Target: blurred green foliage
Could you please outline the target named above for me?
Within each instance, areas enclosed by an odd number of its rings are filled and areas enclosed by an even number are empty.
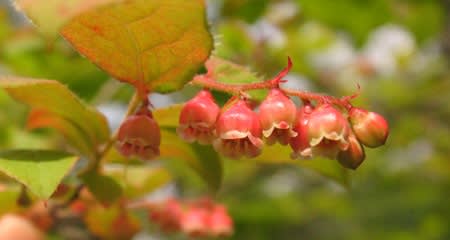
[[[369,1],[347,0],[328,1],[322,0],[271,1],[267,0],[223,0],[210,2],[214,13],[212,27],[219,43],[214,54],[250,67],[264,77],[273,76],[285,66],[287,55],[294,60],[294,69],[289,79],[296,89],[302,87],[339,96],[353,93],[357,82],[362,86],[361,95],[354,104],[378,112],[387,117],[392,131],[385,147],[376,150],[366,149],[367,159],[358,170],[352,173],[351,186],[347,189],[309,170],[292,166],[225,161],[225,178],[217,199],[228,204],[236,225],[234,239],[336,239],[439,240],[450,239],[450,159],[450,107],[450,79],[448,58],[440,50],[441,35],[446,27],[444,19],[449,13],[444,1],[432,0],[425,1],[411,0],[373,0]],[[129,96],[129,88],[109,83],[108,76],[75,52],[60,39],[51,46],[30,26],[18,27],[10,21],[4,11],[0,11],[0,63],[0,74],[7,73],[26,76],[56,79],[66,84],[88,102],[122,101]],[[47,132],[25,132],[22,127],[27,113],[0,90],[0,149],[22,144],[47,146],[59,142]],[[172,160],[166,164],[178,172],[180,193],[189,196],[196,195],[205,188],[192,173],[183,171]],[[374,60],[368,52],[376,32],[385,26],[396,26],[395,31],[386,31],[375,53],[390,53]],[[414,44],[396,56],[396,50],[408,45],[408,40]],[[395,40],[400,43],[386,50]],[[351,50],[338,44],[344,42]],[[349,50],[353,56],[348,60]]]

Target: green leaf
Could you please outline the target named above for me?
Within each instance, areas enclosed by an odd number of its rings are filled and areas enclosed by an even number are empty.
[[[72,18],[85,11],[101,5],[113,2],[117,2],[117,0],[15,0],[16,6],[20,9],[25,12],[28,17],[32,20],[35,25],[37,25],[40,32],[49,37],[56,37],[61,27]]]
[[[170,182],[172,178],[169,172],[162,168],[155,168],[139,166],[126,166],[123,168],[115,168],[107,170],[108,175],[110,175],[123,185],[124,187],[125,194],[127,198],[135,198],[142,197],[165,185]]]
[[[266,0],[227,0],[229,1],[224,1],[222,9],[222,14],[228,17],[230,16],[244,20],[249,23],[253,23],[260,19],[264,13],[265,13],[270,1]]]
[[[82,180],[90,191],[95,197],[98,201],[99,200],[102,204],[109,205],[117,201],[121,197],[123,193],[122,188],[118,182],[113,178],[109,176],[99,174],[95,172],[91,172],[82,176]]]
[[[107,123],[106,118],[99,112],[85,104],[66,87],[57,81],[12,77],[0,77],[0,87],[4,88],[12,97],[18,101],[26,104],[35,109],[44,110],[55,116],[60,117],[72,123],[74,127],[79,129],[81,135],[85,135],[89,137],[91,143],[93,144],[92,149],[107,141],[110,135],[109,129]]]
[[[61,33],[78,51],[118,80],[130,83],[141,89],[145,87],[151,91],[162,92],[169,92],[177,90],[183,87],[203,65],[210,53],[213,46],[213,41],[206,24],[205,4],[203,0],[188,1],[182,0],[131,0],[121,3],[107,5],[78,15],[62,28]]]
[[[252,72],[247,68],[243,66],[228,61],[221,58],[212,56],[205,64],[208,71],[208,77],[209,77],[217,81],[229,84],[239,84],[259,82],[263,81],[263,79]],[[267,90],[254,90],[248,92],[253,99],[258,100],[263,100],[267,94]]]
[[[39,197],[44,199],[49,198],[63,178],[70,170],[78,158],[78,157],[55,151],[39,150],[13,150],[0,152],[0,171],[1,171],[25,185],[35,194]]]
[[[190,144],[183,141],[174,133],[163,129],[162,134],[162,141],[160,149],[161,154],[161,158],[180,160],[184,161],[199,174],[213,191],[217,191],[220,187],[223,175],[223,168],[221,160],[217,153],[213,150],[211,146],[203,146],[196,144]]]
[[[0,186],[0,188],[3,187],[7,189],[4,189],[0,190],[0,216],[1,216],[7,213],[13,212],[20,209],[17,203],[17,200],[20,194],[20,189],[19,187],[13,188],[9,187],[7,188],[4,186]]]
[[[153,115],[154,119],[158,122],[159,126],[164,128],[176,128],[179,124],[179,117],[183,104],[175,104],[165,108],[160,108],[153,111]]]
[[[256,161],[265,163],[282,164],[294,164],[306,168],[310,169],[326,177],[330,178],[334,180],[343,186],[348,187],[350,183],[349,171],[340,166],[340,165],[337,161],[318,157],[312,159],[302,160],[294,160],[290,158],[291,149],[289,147],[280,145],[276,145],[268,146],[269,145],[264,146],[262,154],[255,158],[245,160],[248,161]]]

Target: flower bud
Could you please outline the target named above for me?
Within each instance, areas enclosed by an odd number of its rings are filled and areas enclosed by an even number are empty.
[[[365,157],[365,152],[363,146],[361,145],[356,137],[353,132],[350,132],[350,134],[348,138],[349,146],[347,150],[339,152],[337,159],[339,163],[343,166],[347,168],[354,169],[358,168],[360,164],[364,161]]]
[[[308,125],[308,137],[312,155],[318,155],[333,159],[335,159],[338,153],[347,149],[349,145],[347,139],[349,134],[350,128],[349,124],[342,114],[342,113],[334,108],[329,104],[323,104],[315,109],[310,115]]]
[[[243,156],[251,157],[255,157],[260,154],[263,144],[261,137],[261,128],[258,116],[252,111],[244,100],[239,100],[234,103],[226,110],[220,114],[216,125],[216,129],[218,137],[213,143],[215,150],[227,157],[234,158],[239,158]]]
[[[123,122],[118,131],[118,151],[123,155],[128,157],[135,155],[145,160],[150,160],[156,158],[160,153],[159,149],[161,138],[160,129],[157,123],[153,118],[149,111],[143,111],[143,112],[129,117]]]
[[[299,158],[310,158],[312,155],[310,146],[309,142],[308,131],[308,124],[310,115],[313,111],[313,107],[308,104],[298,109],[296,121],[293,129],[297,134],[297,136],[290,139],[289,143],[293,151],[290,157],[294,159]]]
[[[353,130],[358,140],[363,144],[368,147],[374,148],[385,144],[389,133],[389,129],[387,121],[380,115],[374,112],[369,112],[361,108],[353,107],[349,112],[349,118],[352,125]]]
[[[183,139],[188,142],[193,142],[197,140],[200,144],[209,144],[213,141],[215,137],[214,132],[215,125],[220,109],[218,105],[215,102],[210,92],[205,90],[202,90],[193,98],[185,104],[181,111],[179,119],[179,126],[177,129],[179,136]]]
[[[279,89],[271,89],[267,97],[261,104],[259,108],[259,117],[263,131],[263,136],[267,139],[267,143],[270,145],[274,144],[277,140],[280,144],[284,145],[288,144],[290,138],[297,136],[296,132],[292,130],[296,117],[296,107],[293,101],[288,97]]]
[[[233,222],[230,216],[229,216],[225,207],[221,205],[218,205],[214,206],[208,220],[209,231],[212,236],[217,237],[223,237],[230,236],[233,232]]]

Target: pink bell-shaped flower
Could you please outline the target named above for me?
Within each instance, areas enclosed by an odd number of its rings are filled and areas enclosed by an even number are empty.
[[[215,102],[210,92],[206,90],[202,90],[193,98],[186,103],[182,109],[180,114],[179,121],[179,126],[177,129],[179,136],[183,139],[188,142],[192,142],[197,141],[201,144],[209,144],[213,141],[215,137],[214,133],[215,125],[220,109],[218,105]]]
[[[374,148],[385,144],[386,141],[389,134],[389,127],[387,122],[381,115],[374,112],[370,112],[361,108],[353,107],[349,112],[349,118],[352,125],[353,130],[356,136],[361,143],[368,147]]]
[[[229,108],[223,111],[219,116],[216,126],[217,139],[213,143],[215,150],[227,157],[234,158],[239,158],[243,156],[251,157],[255,157],[260,154],[263,144],[261,137],[261,128],[258,116],[252,110],[244,100],[239,100],[231,104]]]
[[[318,155],[333,159],[335,159],[339,151],[344,151],[348,148],[349,144],[347,140],[349,134],[350,128],[348,121],[344,117],[341,112],[338,111],[329,104],[323,104],[316,108],[309,116],[308,129],[308,137],[312,155]]]
[[[309,141],[308,132],[308,126],[310,115],[313,111],[313,107],[311,105],[307,104],[298,109],[296,121],[293,129],[298,135],[290,139],[289,143],[293,151],[290,157],[294,159],[301,158],[305,159],[310,158],[312,154]]]
[[[212,236],[217,237],[225,237],[230,236],[233,232],[233,222],[227,211],[225,207],[221,205],[217,205],[212,208],[208,221],[209,231]]]
[[[155,206],[150,209],[150,220],[159,225],[161,229],[165,232],[175,232],[180,230],[180,225],[179,221],[183,213],[182,205],[176,199],[168,198],[165,202],[158,206]]]
[[[161,140],[160,128],[157,123],[153,118],[151,112],[147,110],[142,110],[134,115],[128,117],[122,124],[119,129],[117,139],[118,143],[117,147],[119,152],[123,155],[128,157],[131,156],[137,156],[144,160],[150,160],[159,156],[160,152],[159,148]]]
[[[281,145],[287,145],[291,137],[297,136],[297,133],[292,129],[295,122],[296,116],[296,107],[293,101],[288,97],[279,89],[275,88],[270,90],[269,94],[259,107],[259,117],[263,131],[263,135],[267,140],[267,144],[271,145],[278,141]]]
[[[209,211],[204,208],[192,206],[185,210],[180,219],[181,230],[188,235],[192,237],[202,237],[208,235],[208,223]]]
[[[365,152],[363,147],[360,143],[357,138],[352,131],[351,131],[348,138],[349,146],[347,150],[339,152],[337,158],[338,162],[343,166],[347,168],[354,169],[358,168],[360,164],[364,161],[365,157]]]

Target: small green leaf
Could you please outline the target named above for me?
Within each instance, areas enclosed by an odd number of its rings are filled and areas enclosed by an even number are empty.
[[[155,109],[157,110],[153,111],[153,115],[155,119],[161,127],[170,128],[176,128],[179,124],[179,117],[183,104],[176,104],[165,108]]]
[[[1,190],[0,191],[0,216],[1,216],[7,213],[13,212],[19,209],[19,207],[17,203],[17,200],[20,194],[20,188],[18,187],[14,188],[8,187],[7,189]]]
[[[122,188],[117,182],[114,178],[105,175],[101,175],[95,172],[91,172],[82,176],[82,180],[90,191],[95,197],[98,200],[102,203],[106,205],[110,205],[116,201],[121,197],[123,193]]]
[[[139,88],[145,87],[155,92],[170,92],[182,88],[198,71],[209,56],[213,46],[213,41],[206,24],[205,4],[203,0],[166,0],[162,1],[156,0],[131,0],[119,3],[106,5],[83,13],[72,19],[61,30],[62,35],[82,54],[118,80],[130,83]]]
[[[183,141],[174,133],[163,129],[162,134],[162,143],[160,149],[162,158],[178,160],[183,160],[200,175],[213,191],[219,190],[221,184],[223,172],[223,168],[221,160],[217,153],[213,150],[211,146],[203,146],[196,144],[190,144]]]
[[[231,62],[218,57],[212,56],[205,64],[208,71],[208,76],[217,81],[229,84],[240,84],[260,82],[264,80],[255,74],[245,67]],[[253,99],[257,100],[262,100],[267,94],[267,90],[254,90],[248,92]]]
[[[125,168],[115,168],[107,170],[108,174],[114,178],[124,186],[125,195],[129,198],[135,198],[142,197],[165,185],[172,180],[170,173],[166,170],[162,168],[154,168],[139,166],[125,166]]]
[[[15,0],[16,6],[20,9],[25,12],[28,17],[37,25],[40,32],[49,37],[56,37],[60,29],[68,20],[85,11],[101,5],[113,2],[117,2],[117,0]]]
[[[12,77],[0,77],[0,87],[4,88],[12,97],[18,101],[26,104],[35,109],[44,110],[52,114],[52,116],[58,116],[74,124],[74,128],[78,128],[82,135],[87,135],[93,145],[91,148],[93,149],[108,140],[110,134],[106,119],[101,113],[85,104],[66,87],[57,81]]]
[[[39,197],[44,199],[49,198],[63,178],[71,169],[78,158],[78,157],[55,151],[39,150],[13,150],[0,152],[0,171],[1,171],[25,185],[35,194]]]

